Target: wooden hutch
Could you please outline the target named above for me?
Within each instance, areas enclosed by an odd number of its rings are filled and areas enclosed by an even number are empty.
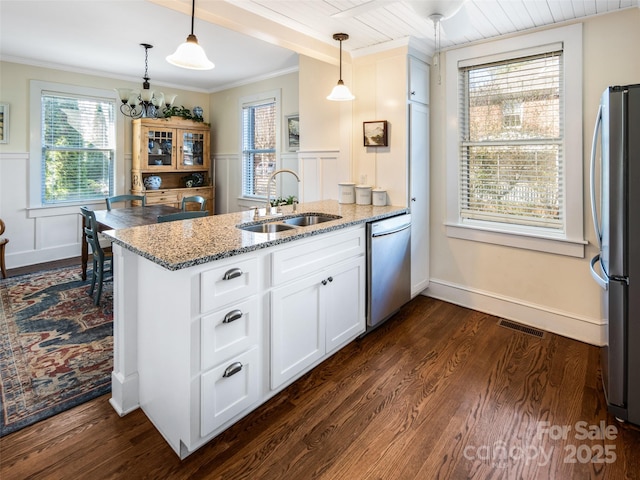
[[[214,187],[211,180],[210,153],[210,130],[208,125],[178,117],[169,118],[142,118],[133,120],[132,187],[131,194],[146,195],[146,204],[165,204],[181,208],[182,198],[199,194],[207,200],[205,208],[212,214],[214,213]],[[153,176],[161,177],[160,185],[157,189],[147,188],[144,180]]]

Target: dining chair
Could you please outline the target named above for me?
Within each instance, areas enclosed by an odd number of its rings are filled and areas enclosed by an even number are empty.
[[[98,235],[98,229],[96,219],[94,212],[85,207],[79,207],[83,216],[84,230],[86,239],[92,250],[93,262],[92,280],[89,295],[93,297],[95,306],[99,305],[103,287],[105,268],[105,261],[109,259],[112,272],[113,270],[113,258],[111,252],[105,252],[100,245]],[[96,295],[93,294],[97,283],[97,290]]]
[[[2,278],[7,278],[5,260],[5,246],[10,241],[6,238],[3,238],[2,235],[5,230],[5,224],[1,218],[0,221],[0,269]]]
[[[146,196],[142,195],[133,195],[126,194],[122,195],[119,195],[105,198],[107,209],[109,212],[112,208],[112,203],[131,201],[141,201],[143,208],[146,204]]]
[[[171,214],[159,215],[157,218],[158,223],[161,223],[173,221],[203,217],[209,216],[207,211],[181,211],[183,212],[169,213]]]
[[[200,208],[198,209],[201,211],[205,211],[206,201],[204,197],[198,195],[185,197],[182,200],[182,205],[181,203],[182,209],[183,211],[187,211],[187,204],[190,203],[195,203],[199,204]]]

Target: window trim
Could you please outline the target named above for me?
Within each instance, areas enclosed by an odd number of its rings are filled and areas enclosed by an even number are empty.
[[[446,112],[447,124],[445,147],[446,169],[446,233],[449,237],[584,258],[584,246],[588,243],[584,240],[583,221],[583,180],[582,83],[582,23],[541,31],[506,39],[496,40],[446,52]],[[564,138],[565,160],[564,176],[565,196],[563,217],[565,222],[563,231],[547,233],[540,229],[475,220],[462,221],[460,217],[459,182],[459,165],[458,70],[459,64],[482,63],[488,57],[502,57],[517,58],[536,48],[562,41],[564,61]]]
[[[239,132],[239,153],[241,165],[240,166],[240,201],[245,200],[262,202],[266,202],[266,196],[246,195],[243,188],[244,178],[243,130],[243,108],[247,106],[263,104],[270,100],[275,101],[275,127],[276,131],[275,158],[276,170],[280,169],[281,161],[280,157],[282,149],[281,144],[281,91],[277,89],[239,98],[238,104],[239,120],[238,124]]]
[[[42,113],[41,95],[43,91],[57,92],[63,95],[66,94],[114,99],[116,108],[115,126],[116,134],[116,141],[114,171],[112,180],[115,194],[123,192],[125,181],[120,181],[120,176],[124,180],[124,120],[117,112],[119,100],[114,90],[101,89],[34,80],[30,80],[30,127],[29,174],[29,186],[28,205],[29,217],[49,216],[46,211],[56,209],[62,214],[71,210],[76,211],[78,206],[96,204],[95,200],[91,200],[75,202],[66,202],[62,204],[43,204],[41,197],[42,151],[41,137]]]

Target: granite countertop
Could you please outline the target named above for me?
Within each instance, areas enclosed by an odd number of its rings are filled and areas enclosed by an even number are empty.
[[[298,204],[297,213],[292,213],[292,206],[282,206],[282,215],[275,217],[264,217],[254,220],[252,211],[232,213],[180,221],[167,222],[116,230],[109,230],[101,233],[111,241],[170,270],[177,270],[316,235],[408,212],[408,207],[341,204],[334,200]],[[252,224],[281,220],[305,213],[318,213],[342,216],[342,218],[315,225],[305,226],[274,233],[255,233],[237,228],[238,224]]]

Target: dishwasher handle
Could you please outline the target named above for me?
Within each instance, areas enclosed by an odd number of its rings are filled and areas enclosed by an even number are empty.
[[[384,231],[372,233],[371,238],[379,237],[394,234],[402,231],[407,229],[411,227],[411,223],[408,223],[400,226],[394,229],[384,230]]]

